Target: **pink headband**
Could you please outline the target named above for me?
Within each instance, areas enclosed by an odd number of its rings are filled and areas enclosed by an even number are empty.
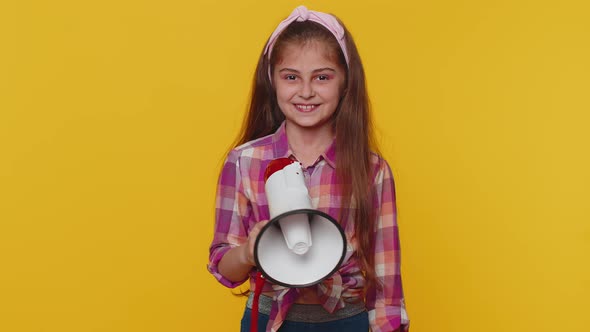
[[[320,24],[333,34],[338,42],[344,55],[347,64],[348,66],[349,62],[344,35],[344,29],[340,24],[335,17],[329,14],[309,10],[304,6],[299,6],[293,10],[293,11],[289,16],[279,24],[269,39],[265,49],[264,54],[268,54],[268,58],[270,59],[272,50],[278,37],[292,22],[296,21],[301,22],[309,20]],[[270,73],[270,67],[269,69],[269,75]]]

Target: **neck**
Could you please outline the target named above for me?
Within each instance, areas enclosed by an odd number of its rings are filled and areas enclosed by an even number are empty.
[[[324,125],[318,128],[304,128],[293,125],[286,124],[286,132],[291,150],[297,159],[306,167],[314,163],[321,154],[327,149],[334,139],[331,124]]]

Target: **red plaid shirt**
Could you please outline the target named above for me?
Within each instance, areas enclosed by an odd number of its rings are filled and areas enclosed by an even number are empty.
[[[216,201],[216,219],[214,237],[211,245],[208,269],[223,285],[233,288],[247,280],[233,282],[220,275],[217,264],[228,250],[247,242],[249,230],[258,222],[269,219],[269,211],[264,186],[264,173],[269,162],[277,158],[294,157],[289,146],[284,122],[274,134],[251,141],[232,150],[226,160],[219,179]],[[393,331],[401,326],[407,332],[409,324],[405,308],[400,269],[400,251],[396,211],[394,184],[391,170],[386,161],[376,155],[372,156],[375,196],[374,207],[378,210],[375,236],[375,267],[377,278],[383,285],[382,290],[367,294],[366,303],[372,332]],[[351,208],[342,208],[340,203],[342,199],[336,177],[335,150],[334,142],[318,159],[315,163],[304,170],[304,176],[314,208],[337,218],[345,231],[348,243],[347,254],[343,264],[334,275],[315,286],[324,308],[330,313],[344,307],[345,301],[360,298],[365,281],[354,253],[356,246],[354,238],[354,225]],[[279,286],[266,282],[263,292],[273,291],[275,295],[266,332],[276,332],[283,322],[290,307],[298,297],[298,289]],[[250,287],[254,290],[256,267],[250,271]]]

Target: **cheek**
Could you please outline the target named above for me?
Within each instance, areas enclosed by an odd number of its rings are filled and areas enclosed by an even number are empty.
[[[286,85],[277,85],[276,90],[275,90],[277,98],[279,101],[283,100],[287,100],[291,99],[296,92],[296,91],[297,90],[290,86]]]
[[[337,102],[340,100],[341,94],[341,90],[336,87],[326,87],[318,91],[324,99],[332,101]]]

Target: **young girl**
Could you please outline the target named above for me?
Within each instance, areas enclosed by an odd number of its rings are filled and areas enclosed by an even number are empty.
[[[229,154],[222,169],[217,190],[215,234],[210,249],[209,270],[223,285],[234,288],[250,278],[250,288],[263,287],[259,305],[259,331],[311,331],[366,332],[370,327],[373,332],[407,331],[409,322],[405,309],[400,270],[400,254],[393,178],[389,165],[382,157],[372,151],[372,131],[363,66],[352,37],[339,20],[332,15],[308,10],[301,5],[278,26],[269,39],[259,59],[254,79],[249,110],[238,144]],[[303,164],[304,176],[314,208],[332,216],[342,225],[348,242],[347,254],[342,265],[336,273],[319,284],[308,288],[285,288],[263,280],[256,285],[256,269],[253,256],[254,241],[270,216],[264,188],[264,173],[267,165],[276,158],[290,158]],[[252,299],[250,295],[242,321],[242,331],[249,330]]]

